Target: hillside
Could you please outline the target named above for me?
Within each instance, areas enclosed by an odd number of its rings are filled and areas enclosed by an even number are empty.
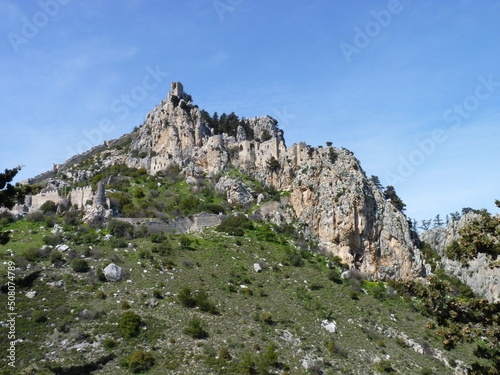
[[[167,98],[148,114],[143,125],[117,140],[106,142],[29,181],[37,192],[0,215],[0,232],[9,234],[10,240],[0,246],[3,264],[0,302],[18,315],[3,315],[1,325],[9,334],[0,336],[0,351],[15,347],[15,368],[4,358],[0,374],[116,374],[145,372],[155,374],[496,374],[499,368],[500,304],[495,301],[499,221],[490,215],[470,232],[460,232],[467,220],[425,233],[420,240],[412,229],[393,189],[378,186],[375,178],[368,178],[353,154],[328,142],[326,147],[312,147],[302,143],[288,147],[276,121],[268,116],[241,120],[236,114],[211,115],[197,107],[178,81],[173,83]],[[473,261],[487,257],[480,266],[491,270],[470,273]],[[479,251],[471,251],[470,238],[481,238]],[[488,281],[476,282],[488,273]]]

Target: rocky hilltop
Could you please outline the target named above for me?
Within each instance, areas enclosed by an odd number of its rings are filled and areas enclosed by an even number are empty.
[[[375,279],[424,277],[428,272],[420,252],[416,246],[405,215],[390,202],[384,199],[383,195],[366,175],[352,152],[331,146],[314,148],[303,143],[286,146],[283,131],[279,128],[276,120],[268,116],[240,120],[233,114],[223,118],[213,117],[193,104],[191,96],[185,93],[181,82],[173,82],[168,97],[147,114],[144,124],[134,132],[121,138],[130,141],[126,153],[119,147],[112,147],[116,142],[112,141],[94,149],[100,158],[92,170],[82,171],[78,164],[65,163],[57,172],[78,181],[98,172],[100,167],[122,164],[132,167],[145,169],[152,175],[176,166],[184,177],[193,182],[204,176],[222,175],[230,168],[234,168],[282,192],[280,204],[260,208],[260,213],[274,221],[299,222],[303,230],[319,242],[319,248],[325,253],[338,256],[346,263]],[[229,202],[241,204],[259,203],[259,199],[244,182],[223,177]]]
[[[500,295],[500,269],[498,265],[494,265],[494,260],[491,255],[479,252],[476,257],[465,262],[448,258],[445,250],[454,242],[458,241],[461,236],[461,231],[469,225],[480,220],[482,215],[474,212],[471,212],[464,215],[458,220],[452,220],[447,227],[438,227],[428,230],[421,234],[421,240],[430,245],[439,255],[441,266],[445,272],[458,278],[464,283],[468,285],[476,294],[492,301],[498,300]]]

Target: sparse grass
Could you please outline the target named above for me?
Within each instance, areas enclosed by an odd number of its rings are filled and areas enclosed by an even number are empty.
[[[269,371],[277,366],[284,372],[294,373],[294,368],[304,371],[302,362],[306,354],[323,358],[340,372],[348,365],[352,372],[369,373],[374,371],[374,364],[366,362],[364,355],[375,356],[384,351],[391,354],[391,366],[402,373],[410,373],[415,368],[434,368],[440,375],[453,373],[437,360],[418,353],[383,333],[390,327],[418,341],[426,336],[430,345],[440,349],[440,340],[425,326],[427,321],[400,297],[378,299],[373,290],[376,286],[386,292],[385,285],[374,283],[360,283],[356,301],[351,299],[352,286],[348,283],[337,279],[340,269],[336,264],[333,275],[326,258],[294,247],[285,235],[274,231],[271,242],[263,239],[270,228],[254,222],[255,229],[245,231],[245,236],[235,237],[209,229],[196,235],[167,235],[153,241],[150,237],[133,238],[134,247],[116,250],[106,242],[100,241],[92,247],[101,254],[97,257],[90,256],[84,259],[93,270],[102,269],[112,261],[127,270],[129,282],[109,283],[92,276],[92,272],[75,274],[68,263],[53,267],[49,258],[37,258],[33,267],[48,266],[29,286],[18,288],[17,309],[27,315],[18,318],[18,337],[25,339],[18,347],[19,368],[28,367],[33,360],[45,358],[50,364],[58,361],[67,367],[92,361],[87,354],[59,348],[57,356],[49,354],[55,350],[49,344],[58,346],[65,337],[74,337],[67,347],[80,343],[102,342],[100,347],[117,355],[94,374],[114,374],[119,362],[128,360],[134,351],[154,352],[154,366],[147,371],[151,374],[162,374],[168,371],[189,374],[208,372],[232,374],[247,371]],[[51,232],[40,230],[36,224],[21,221],[7,225],[18,232],[17,239],[26,238],[26,231],[33,230],[32,239],[17,247],[17,241],[8,245],[19,255],[28,248],[41,246],[41,236]],[[470,345],[465,343],[448,353],[452,357],[472,360]],[[125,333],[122,317],[129,312],[139,316],[139,323]],[[334,335],[321,327],[322,319],[336,322],[338,332]],[[194,303],[184,307],[179,298],[187,286]],[[362,327],[380,327],[379,336],[370,340]],[[260,274],[253,271],[253,264],[262,260],[268,265]],[[154,295],[160,303],[156,308],[148,308],[144,303]],[[35,311],[43,312],[48,321],[35,322],[32,317]],[[71,249],[82,255],[87,245],[76,245],[69,239]],[[169,252],[151,251],[153,247],[168,243]],[[201,354],[198,345],[214,348],[215,353]],[[90,319],[78,319],[85,308],[91,310]],[[191,249],[177,244],[183,238],[189,239]],[[29,299],[24,295],[31,290],[38,292],[34,299]],[[188,324],[196,316],[201,322]],[[0,349],[4,350],[6,342],[0,340]],[[33,271],[20,270],[20,276]],[[5,303],[6,296],[1,294],[0,302]],[[266,350],[272,343],[274,352]],[[0,275],[5,276],[7,272],[2,268]],[[75,228],[69,227],[65,237]],[[227,348],[228,354],[219,348]],[[190,326],[193,331],[184,331]],[[1,254],[6,260],[5,250]],[[202,331],[208,335],[198,335]]]

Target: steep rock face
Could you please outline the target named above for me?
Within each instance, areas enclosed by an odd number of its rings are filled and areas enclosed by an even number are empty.
[[[462,216],[459,221],[451,221],[447,228],[439,227],[426,231],[421,235],[421,239],[437,251],[441,258],[441,263],[445,272],[457,277],[466,284],[477,294],[491,301],[496,301],[500,300],[500,268],[490,268],[489,266],[493,260],[491,256],[481,253],[474,259],[464,265],[457,261],[446,258],[444,250],[454,241],[458,240],[460,236],[459,231],[474,220],[480,219],[480,215],[472,212]]]
[[[358,161],[350,151],[329,147],[309,150],[298,161],[295,155],[293,148],[279,158],[282,166],[268,177],[268,181],[281,190],[290,191],[290,203],[299,219],[310,226],[313,232],[317,234],[324,252],[339,256],[347,263],[354,266],[374,279],[401,278],[409,278],[425,276],[427,272],[420,252],[413,243],[406,217],[389,202],[385,200],[381,194],[366,176]]]
[[[286,147],[282,129],[278,128],[276,120],[268,116],[246,119],[243,127],[242,123],[229,134],[217,132],[210,125],[206,113],[194,106],[180,83],[174,82],[167,98],[149,112],[144,123],[138,130],[123,138],[121,145],[130,142],[126,153],[118,149],[107,149],[107,155],[94,163],[106,166],[123,163],[130,167],[145,168],[152,175],[177,165],[183,175],[193,181],[200,175],[216,175],[231,166],[250,176],[286,193],[278,210],[265,213],[275,221],[287,221],[298,220],[305,228],[305,232],[311,234],[320,241],[320,247],[326,253],[340,256],[344,262],[359,269],[374,279],[424,277],[428,272],[420,253],[413,243],[406,217],[387,201],[366,176],[358,161],[350,151],[332,147],[314,148],[302,143]],[[248,196],[248,200],[256,198]]]
[[[428,271],[425,266],[420,252],[413,243],[406,217],[387,201],[367,178],[358,161],[350,151],[331,147],[315,149],[303,143],[286,148],[282,130],[277,127],[277,121],[268,116],[250,119],[248,123],[254,133],[251,141],[242,126],[238,127],[235,137],[224,134],[214,134],[205,121],[200,110],[190,103],[176,106],[167,99],[149,113],[136,139],[132,142],[131,149],[135,155],[127,158],[127,164],[136,167],[143,167],[153,174],[174,164],[178,165],[186,175],[206,174],[213,175],[222,171],[230,164],[244,172],[281,190],[289,192],[288,205],[292,207],[296,218],[307,226],[317,237],[324,252],[340,256],[344,261],[375,279],[398,278],[411,278],[425,276]]]

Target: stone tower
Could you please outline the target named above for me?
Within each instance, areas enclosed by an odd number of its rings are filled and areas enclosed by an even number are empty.
[[[98,186],[96,194],[94,198],[94,206],[102,205],[106,204],[105,187],[103,182],[102,181],[98,183]]]
[[[171,94],[176,96],[180,98],[183,98],[184,94],[183,86],[181,82],[172,82],[171,85]]]

